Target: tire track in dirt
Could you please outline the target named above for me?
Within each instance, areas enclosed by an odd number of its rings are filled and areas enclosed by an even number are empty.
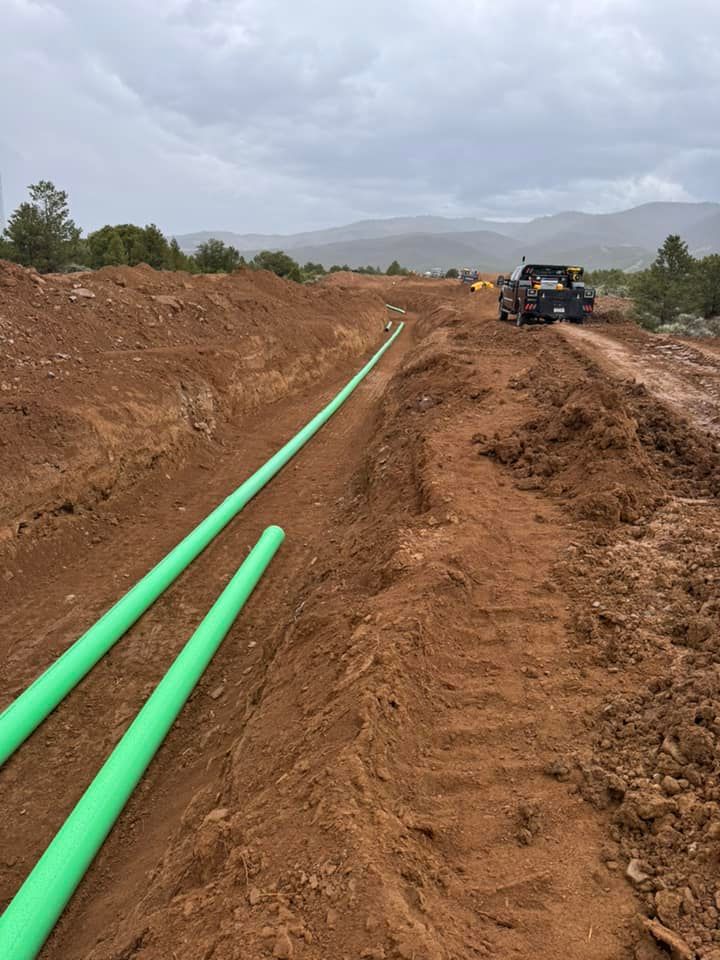
[[[720,359],[710,350],[668,337],[645,335],[634,324],[628,328],[616,326],[608,333],[602,333],[593,328],[563,326],[553,330],[597,362],[613,376],[633,379],[643,384],[664,403],[670,404],[678,414],[691,418],[702,429],[720,433]]]

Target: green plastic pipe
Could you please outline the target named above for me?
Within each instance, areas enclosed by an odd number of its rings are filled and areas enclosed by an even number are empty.
[[[218,534],[244,507],[319,430],[342,405],[377,363],[402,330],[402,323],[375,355],[317,415],[214,510],[97,621],[0,714],[0,767],[93,667]]]
[[[385,305],[388,310],[394,311],[403,315],[407,313],[404,309],[388,304],[387,304]]]
[[[5,960],[31,960],[36,957],[188,698],[198,682],[234,621],[284,539],[282,528],[271,526],[266,529],[249,555],[182,650],[104,764],[0,918],[0,956]]]

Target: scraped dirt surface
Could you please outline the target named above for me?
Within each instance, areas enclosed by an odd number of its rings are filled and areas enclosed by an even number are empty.
[[[46,281],[0,264],[15,285],[0,289],[0,331],[24,346],[14,353],[2,342],[3,411],[16,432],[0,451],[13,482],[5,492],[0,645],[3,707],[219,501],[315,413],[383,341],[384,301],[407,308],[407,328],[342,410],[164,595],[0,772],[0,902],[6,904],[263,527],[284,525],[288,539],[194,693],[42,952],[43,960],[249,960],[260,958],[452,960],[481,957],[526,960],[718,960],[720,956],[720,598],[720,448],[715,347],[650,336],[613,315],[588,327],[518,328],[496,321],[494,293],[472,294],[454,282],[336,276],[308,291],[263,275],[184,280],[139,269]],[[40,361],[58,351],[53,305],[88,340],[82,363],[51,379]],[[131,324],[155,316],[159,296],[174,298],[136,364],[113,339],[140,337]],[[189,423],[177,384],[190,380],[210,395],[202,429]],[[153,350],[172,351],[168,367],[145,373]],[[112,409],[121,421],[115,433],[89,428]],[[139,455],[138,428],[162,448]],[[54,474],[40,468],[42,453],[64,467]],[[115,411],[112,385],[133,405]],[[73,282],[97,293],[71,301]],[[188,312],[188,301],[204,305],[203,320]],[[96,496],[101,463],[106,487]],[[113,373],[102,378],[101,354]]]

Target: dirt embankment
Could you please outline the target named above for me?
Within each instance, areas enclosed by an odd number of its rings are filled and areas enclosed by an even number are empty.
[[[608,875],[622,874],[638,895],[648,938],[637,942],[635,957],[720,958],[720,902],[717,879],[720,851],[720,689],[717,673],[720,614],[718,595],[720,452],[716,426],[715,365],[672,338],[656,338],[634,327],[620,327],[611,334],[569,336],[575,350],[558,349],[559,329],[545,352],[513,386],[536,407],[537,415],[515,430],[477,438],[480,451],[511,467],[521,488],[537,489],[565,505],[581,522],[575,539],[556,568],[556,577],[572,604],[570,643],[580,657],[589,655],[603,672],[604,699],[585,718],[591,741],[560,757],[553,770],[576,792],[607,817],[607,840],[600,854]],[[703,403],[695,402],[700,380]]]
[[[590,369],[611,383],[633,425],[639,448],[629,456],[625,489],[647,491],[643,501],[635,500],[638,514],[603,535],[594,529],[576,543],[558,573],[574,607],[574,640],[577,649],[591,651],[598,664],[616,679],[616,689],[609,692],[594,719],[591,744],[575,754],[570,777],[580,795],[608,816],[608,841],[604,854],[608,871],[621,871],[636,890],[650,930],[673,958],[715,960],[720,957],[720,898],[717,878],[720,865],[720,686],[718,676],[720,557],[720,444],[718,440],[717,360],[673,338],[652,336],[634,327],[618,327],[610,333],[570,338],[591,358]],[[651,956],[645,946],[637,957]],[[636,452],[643,454],[639,470]]]
[[[270,274],[245,271],[229,276],[189,277],[145,268],[107,269],[91,274],[46,277],[3,262],[0,266],[0,473],[4,478],[0,502],[0,540],[7,545],[58,515],[86,511],[131,484],[147,470],[180,456],[192,445],[206,443],[223,419],[250,415],[256,408],[305,386],[348,357],[358,356],[380,342],[384,315],[381,298],[368,291],[302,287],[282,281]]]

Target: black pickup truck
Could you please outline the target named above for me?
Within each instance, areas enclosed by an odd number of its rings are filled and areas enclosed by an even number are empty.
[[[499,318],[506,321],[510,315],[516,316],[516,325],[522,326],[528,323],[551,323],[558,320],[581,323],[594,312],[595,291],[584,284],[584,271],[582,267],[523,263],[514,270],[509,279],[498,277],[497,284],[499,291]]]

